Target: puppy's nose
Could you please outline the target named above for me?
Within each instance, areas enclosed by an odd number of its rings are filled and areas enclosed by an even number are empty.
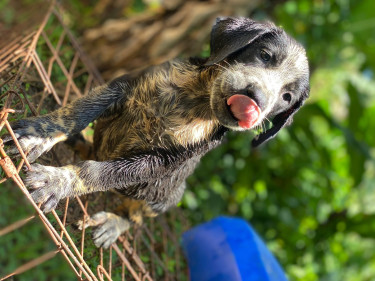
[[[261,88],[255,85],[250,85],[246,87],[244,93],[246,95],[255,101],[260,109],[263,111],[265,109],[267,102],[267,98],[266,96],[261,89]]]

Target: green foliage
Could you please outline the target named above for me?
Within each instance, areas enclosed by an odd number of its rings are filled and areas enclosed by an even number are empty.
[[[3,24],[10,25],[12,22],[14,18],[16,11],[8,6],[8,4],[10,0],[0,0],[0,17],[2,20]]]
[[[250,221],[282,264],[291,280],[364,281],[375,280],[375,190],[374,182],[375,176],[375,83],[374,79],[375,55],[375,2],[371,0],[328,0],[324,1],[290,0],[274,7],[273,19],[306,46],[312,72],[311,79],[311,97],[306,106],[299,111],[291,127],[283,130],[276,138],[257,150],[251,150],[250,145],[253,133],[229,133],[225,143],[204,158],[196,172],[188,180],[188,188],[181,204],[192,222],[197,223],[208,220],[220,214],[240,216]],[[3,262],[7,260],[7,270],[14,269],[19,261],[29,260],[33,255],[30,251],[40,254],[55,248],[51,243],[36,244],[38,235],[46,236],[40,225],[34,224],[27,234],[20,232],[0,238],[0,274]],[[46,280],[52,271],[67,280],[72,279],[65,263],[52,260],[20,277],[27,281],[38,275],[38,280]],[[79,28],[95,25],[96,18],[89,16],[92,8],[83,1],[69,1],[77,14],[72,16],[71,27]],[[13,210],[12,221],[22,218],[31,211],[21,207],[18,200],[22,195],[13,196],[8,191],[5,195],[0,194],[0,206]],[[8,25],[12,22],[14,12],[6,5],[10,0],[0,0],[0,16]],[[88,238],[86,255],[93,255],[89,262],[94,267],[98,262],[97,251]],[[132,13],[141,13],[145,8],[144,1],[134,0],[131,9]],[[61,30],[53,29],[51,43],[56,46]],[[61,70],[52,68],[53,77],[62,77]],[[43,57],[46,49],[42,44],[38,46],[38,53]],[[26,243],[36,246],[26,250],[18,246]],[[3,215],[0,219],[0,226],[10,224]],[[169,260],[166,266],[173,269],[175,261]],[[71,59],[71,54],[67,51],[64,63]],[[146,263],[151,257],[144,255],[141,259]],[[209,51],[207,45],[202,52],[206,57]],[[162,276],[162,269],[157,266],[156,271]],[[8,190],[1,185],[0,191]],[[177,221],[175,228],[181,227]],[[6,256],[7,252],[16,255]]]
[[[282,131],[276,138],[257,150],[250,151],[250,136],[246,134],[229,134],[227,143],[204,158],[198,170],[189,180],[189,189],[184,198],[183,206],[194,209],[191,220],[200,221],[210,219],[220,213],[235,215],[248,219],[264,239],[282,264],[291,280],[375,280],[375,208],[373,202],[375,198],[375,188],[373,184],[375,177],[375,118],[375,82],[373,78],[375,54],[374,2],[370,0],[364,1],[335,0],[325,1],[303,1],[289,1],[275,7],[274,20],[306,46],[312,71],[311,82],[311,97],[306,106],[297,114],[291,127]]]
[[[0,237],[0,275],[1,277],[12,272],[17,268],[51,251],[55,251],[56,247],[50,238],[42,223],[36,217],[16,231],[11,232]],[[7,214],[0,217],[0,229],[20,220],[30,217],[33,213],[33,209],[17,186],[9,180],[5,184],[1,184],[0,193],[0,206],[4,206]],[[68,264],[64,259],[62,255],[57,254],[57,256],[22,274],[17,276],[15,280],[23,281],[34,280],[73,280],[75,276]],[[11,216],[8,210],[12,211]]]

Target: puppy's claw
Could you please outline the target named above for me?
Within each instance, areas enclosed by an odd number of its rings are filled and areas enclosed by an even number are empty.
[[[43,212],[46,213],[50,212],[57,207],[57,205],[59,201],[56,197],[52,195],[44,204]]]

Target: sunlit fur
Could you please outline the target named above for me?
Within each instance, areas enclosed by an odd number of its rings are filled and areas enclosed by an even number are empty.
[[[43,203],[44,211],[48,212],[56,207],[62,198],[100,191],[115,190],[126,197],[124,208],[126,214],[124,219],[103,212],[99,216],[110,239],[94,239],[97,245],[111,245],[130,223],[142,223],[142,216],[152,216],[165,211],[179,202],[185,190],[185,180],[194,170],[203,155],[220,144],[227,130],[243,130],[227,104],[227,99],[236,94],[247,95],[258,103],[260,116],[252,128],[263,128],[265,123],[272,120],[274,126],[258,136],[258,144],[274,137],[281,128],[290,123],[294,114],[302,105],[309,93],[309,74],[305,50],[282,30],[271,23],[260,23],[247,19],[226,18],[218,21],[213,28],[211,42],[211,56],[207,59],[174,60],[158,66],[150,67],[141,72],[122,76],[103,86],[93,89],[89,94],[58,110],[46,115],[22,120],[12,126],[31,163],[56,143],[68,139],[72,139],[90,123],[96,121],[93,147],[94,153],[93,159],[62,167],[50,167],[34,164],[26,176],[26,182],[36,203]],[[273,61],[269,63],[258,57],[261,49],[268,49],[273,52]],[[250,97],[249,85],[257,89],[260,96]],[[286,102],[282,95],[287,92],[291,94],[291,100]],[[10,151],[15,152],[18,148],[12,147]],[[122,227],[116,227],[117,222]]]
[[[199,71],[198,67],[182,61],[175,61],[156,67],[141,76],[135,83],[131,93],[125,98],[121,115],[115,117],[99,118],[95,132],[95,143],[98,159],[104,159],[120,157],[136,151],[146,151],[155,147],[169,148],[173,146],[180,145],[185,147],[209,140],[218,127],[219,123],[210,107],[209,102],[210,97],[209,93],[213,82],[218,72],[215,68]]]

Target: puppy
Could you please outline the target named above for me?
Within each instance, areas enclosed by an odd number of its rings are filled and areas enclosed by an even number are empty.
[[[115,190],[125,196],[125,214],[116,214],[103,211],[93,216],[87,225],[99,226],[94,232],[94,241],[97,246],[108,247],[132,224],[142,224],[142,216],[156,216],[179,202],[184,192],[186,178],[191,174],[203,155],[220,144],[226,131],[231,130],[241,131],[261,128],[266,120],[272,120],[272,127],[259,134],[252,142],[254,147],[275,136],[280,129],[291,122],[293,116],[303,104],[309,93],[309,68],[304,48],[273,23],[261,23],[245,18],[220,18],[213,27],[210,40],[211,53],[208,59],[173,60],[137,73],[122,76],[105,85],[94,89],[87,95],[62,108],[47,115],[20,120],[13,127],[17,138],[31,163],[57,143],[77,134],[96,119],[94,145],[95,159],[61,167],[52,167],[34,164],[24,179],[36,203],[43,203],[43,210],[48,213],[64,198],[100,191]],[[7,152],[14,155],[19,151],[11,145]]]

